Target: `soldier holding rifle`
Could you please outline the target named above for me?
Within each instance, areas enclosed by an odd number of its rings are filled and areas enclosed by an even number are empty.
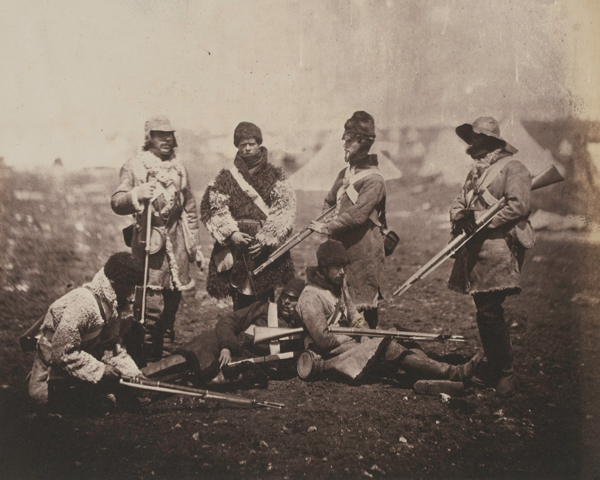
[[[112,196],[111,205],[114,212],[120,215],[134,215],[135,220],[130,237],[126,241],[132,252],[143,264],[145,260],[148,268],[144,291],[138,290],[136,297],[136,311],[145,301],[147,306],[142,319],[144,340],[131,343],[144,343],[144,352],[135,359],[141,363],[157,361],[164,355],[172,353],[175,335],[174,324],[183,291],[194,288],[190,265],[194,261],[202,268],[203,257],[196,239],[199,226],[194,195],[190,185],[186,168],[176,156],[175,151],[177,144],[172,126],[166,117],[158,116],[148,120],[145,125],[145,142],[140,154],[126,162],[120,171],[120,184]]]
[[[207,282],[207,292],[214,298],[232,297],[235,311],[241,309],[257,301],[274,300],[274,288],[281,286],[294,277],[294,268],[288,251],[266,269],[254,277],[251,271],[267,259],[270,253],[284,243],[293,229],[296,207],[295,193],[281,170],[268,162],[268,151],[262,144],[263,139],[260,128],[250,122],[241,122],[234,131],[234,143],[238,152],[231,167],[223,169],[207,188],[201,203],[201,219],[215,240],[214,246],[210,261]]]
[[[474,232],[475,221],[481,217],[487,209],[501,199],[505,199],[505,205],[489,224],[478,233],[458,252],[448,285],[450,289],[472,295],[477,309],[477,324],[489,367],[487,375],[472,379],[479,383],[495,387],[498,394],[505,397],[515,392],[515,381],[512,352],[508,325],[505,320],[502,305],[507,296],[520,293],[520,273],[526,249],[534,245],[534,233],[529,221],[532,180],[528,170],[521,162],[512,158],[518,150],[503,139],[497,121],[490,117],[480,117],[472,124],[464,124],[456,128],[456,134],[469,145],[466,151],[475,162],[466,180],[464,187],[451,205],[450,214],[453,235]]]
[[[357,111],[345,122],[343,138],[348,167],[340,172],[325,200],[324,209],[328,209],[335,205],[335,216],[325,223],[316,221],[311,223],[310,228],[342,243],[347,250],[351,262],[346,269],[347,278],[350,294],[357,307],[363,314],[370,328],[376,328],[378,321],[378,302],[381,295],[381,287],[383,283],[384,241],[382,230],[385,226],[385,213],[386,191],[384,179],[379,172],[377,155],[370,155],[369,150],[376,137],[373,117],[365,111]]]
[[[298,360],[298,373],[302,378],[313,378],[319,371],[341,375],[347,380],[358,382],[370,376],[383,373],[395,373],[399,368],[417,378],[437,380],[466,381],[471,377],[481,358],[479,354],[464,365],[455,366],[430,359],[422,350],[406,348],[391,337],[370,339],[363,337],[358,341],[349,336],[335,334],[329,331],[330,326],[352,326],[361,327],[364,322],[361,315],[357,315],[352,303],[343,292],[345,269],[350,263],[351,259],[344,246],[339,241],[329,240],[320,246],[317,252],[318,266],[307,269],[308,283],[300,296],[297,307],[297,311],[307,334],[305,341],[308,349]]]

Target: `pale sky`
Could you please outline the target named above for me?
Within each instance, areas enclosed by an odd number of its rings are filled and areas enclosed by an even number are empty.
[[[363,109],[373,114],[378,126],[464,123],[484,114],[499,117],[552,119],[569,113],[600,120],[600,69],[599,26],[600,9],[594,0],[526,0],[516,1],[458,0],[307,0],[295,1],[273,0],[148,0],[54,1],[0,0],[0,77],[0,154],[8,165],[26,168],[49,165],[60,156],[67,167],[104,166],[118,167],[143,140],[143,121],[152,114],[168,114],[177,128],[230,135],[239,121],[252,121],[262,127],[264,134],[288,134],[324,129],[339,130],[354,110]]]

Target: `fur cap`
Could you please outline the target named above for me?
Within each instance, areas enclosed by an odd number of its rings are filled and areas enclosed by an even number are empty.
[[[238,148],[242,139],[247,138],[255,138],[258,144],[261,145],[263,141],[262,133],[259,127],[252,123],[248,122],[239,123],[234,132],[234,145]]]
[[[138,260],[131,254],[127,252],[120,252],[115,254],[114,254],[109,258],[104,267],[104,271],[106,276],[109,280],[122,285],[142,285],[144,278],[144,271],[142,266]]]
[[[317,251],[317,259],[319,267],[339,266],[343,267],[351,263],[350,257],[342,243],[336,240],[328,240],[320,245]]]

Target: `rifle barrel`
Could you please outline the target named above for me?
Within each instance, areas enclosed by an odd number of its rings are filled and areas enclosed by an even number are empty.
[[[465,341],[464,337],[459,335],[447,335],[416,332],[412,332],[389,330],[381,330],[365,328],[330,327],[328,327],[328,331],[335,334],[344,334],[350,336],[364,336],[387,337],[401,338],[409,340],[419,340],[423,341],[432,340],[447,340],[463,342]]]
[[[277,408],[283,408],[284,404],[278,404],[271,402],[257,402],[256,400],[239,397],[220,394],[206,390],[158,381],[155,381],[139,377],[128,377],[120,379],[120,384],[130,387],[153,391],[183,395],[228,402],[234,404],[250,406],[261,406]]]
[[[310,236],[314,232],[307,227],[302,230],[290,238],[281,246],[269,255],[269,257],[260,265],[252,271],[252,275],[256,276],[287,252]],[[320,215],[315,221],[322,221],[330,217],[335,211],[335,205],[334,205]]]

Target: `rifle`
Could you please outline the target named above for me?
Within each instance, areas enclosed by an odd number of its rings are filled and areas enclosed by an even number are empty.
[[[330,326],[328,329],[329,333],[356,336],[390,337],[410,341],[439,341],[448,340],[461,342],[465,341],[464,337],[456,335],[450,335],[434,334],[415,332],[409,332],[390,330],[392,331],[363,328],[351,328]],[[263,343],[301,333],[305,330],[301,327],[297,328],[255,327],[254,334],[254,344]]]
[[[480,231],[487,226],[506,204],[505,198],[502,198],[488,209],[476,222],[476,229],[472,234],[462,233],[456,237],[450,242],[437,254],[427,263],[414,274],[403,284],[393,292],[394,297],[400,295],[407,291],[414,283],[426,277],[433,271],[451,257]],[[553,164],[532,179],[532,191],[563,181],[564,179]]]
[[[150,246],[152,226],[152,205],[153,197],[147,200],[146,215],[145,249],[144,275],[143,279],[142,300],[140,322],[143,326],[145,324],[147,303],[147,291],[149,276],[149,266]],[[148,172],[147,178],[147,182],[150,182],[150,179],[155,176],[152,172]]]
[[[300,351],[290,351],[292,352],[287,352],[275,354],[271,354],[266,356],[258,357],[253,357],[231,362],[225,366],[232,366],[248,362],[257,364],[274,362],[277,361],[299,357],[302,352]]]
[[[307,227],[291,237],[277,249],[269,255],[269,257],[260,265],[252,271],[252,275],[256,276],[282,256],[311,235],[313,231]],[[315,221],[319,222],[323,222],[332,217],[335,212],[335,205],[334,205],[320,215]]]
[[[152,391],[197,397],[209,400],[221,401],[239,405],[255,407],[255,406],[271,408],[282,408],[286,405],[273,402],[259,402],[254,399],[250,399],[227,395],[220,394],[206,390],[199,389],[180,385],[150,380],[139,376],[137,377],[124,377],[120,379],[120,384],[129,387]]]

